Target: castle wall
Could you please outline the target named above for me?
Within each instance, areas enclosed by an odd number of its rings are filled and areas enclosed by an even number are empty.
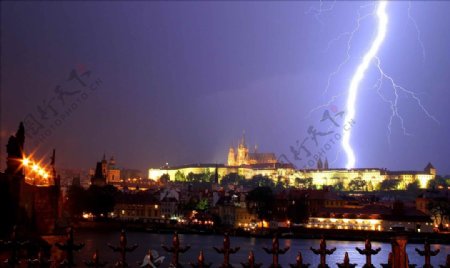
[[[218,168],[218,173],[220,178],[232,173],[236,173],[244,178],[249,179],[256,175],[266,176],[276,181],[280,177],[286,179],[291,185],[295,185],[295,178],[305,179],[312,178],[312,183],[318,188],[325,186],[332,186],[342,182],[344,189],[348,189],[348,185],[352,180],[359,179],[366,181],[369,190],[378,189],[381,183],[387,179],[397,179],[401,180],[400,189],[405,189],[408,184],[418,180],[421,188],[426,188],[429,181],[435,178],[435,175],[423,173],[402,173],[394,175],[385,170],[379,169],[356,169],[352,170],[340,169],[316,170],[297,170],[290,168],[260,168],[249,166],[223,166]],[[164,170],[165,169],[149,169],[149,179],[157,180],[164,174],[169,174],[171,180],[174,180],[176,172],[182,172],[186,177],[189,173],[200,174],[208,172],[214,174],[216,168],[215,164],[207,167],[203,166],[199,167],[194,166],[177,168]]]

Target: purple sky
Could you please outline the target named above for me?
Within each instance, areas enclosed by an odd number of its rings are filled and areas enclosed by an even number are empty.
[[[319,2],[117,2],[1,2],[1,153],[4,160],[7,137],[17,129],[18,121],[33,118],[43,126],[37,133],[51,133],[39,144],[37,136],[29,137],[26,144],[27,152],[36,151],[36,157],[42,157],[56,147],[59,167],[90,168],[104,153],[115,156],[119,166],[144,170],[150,167],[158,167],[167,162],[172,165],[205,162],[225,162],[229,145],[236,144],[244,129],[248,143],[253,146],[257,142],[260,151],[272,151],[279,155],[283,154],[299,167],[309,165],[305,150],[301,155],[302,160],[295,160],[289,147],[311,136],[306,132],[310,126],[322,132],[335,131],[330,135],[318,138],[318,147],[309,139],[307,146],[312,155],[324,147],[331,136],[342,131],[342,127],[335,127],[329,122],[320,122],[323,112],[329,110],[331,114],[345,110],[346,92],[353,72],[376,34],[375,16],[367,15],[353,36],[349,59],[338,74],[332,77],[328,91],[324,94],[329,76],[346,57],[348,35],[342,35],[328,46],[330,41],[355,28],[358,9],[363,16],[373,11],[374,6],[361,7],[365,2],[336,2],[324,2],[323,12],[318,14]],[[379,76],[374,64],[369,70],[358,94],[356,115],[351,142],[356,153],[358,167],[376,167],[397,170],[422,170],[430,160],[442,174],[450,173],[449,105],[450,63],[450,2],[414,2],[396,1],[388,4],[389,30],[378,55],[386,72],[400,85],[415,92],[423,105],[440,123],[431,120],[409,95],[399,91],[398,111],[409,135],[403,133],[399,118],[393,118],[389,143],[388,132],[391,106],[378,95],[374,86]],[[338,141],[325,152],[333,167],[345,167],[346,158]],[[67,81],[72,69],[79,73],[90,70],[90,77],[84,76],[85,88],[75,80]],[[385,79],[380,90],[387,100],[394,100],[393,90]],[[323,107],[308,115],[312,109],[328,102],[331,97],[340,94],[339,98],[330,106]],[[98,78],[102,82],[95,91],[86,88]],[[59,85],[65,94],[63,104],[54,89]],[[424,49],[424,56],[414,23],[418,25]],[[68,116],[66,112],[74,102],[77,106]],[[45,115],[37,110],[47,106]],[[413,19],[408,18],[408,4]]]

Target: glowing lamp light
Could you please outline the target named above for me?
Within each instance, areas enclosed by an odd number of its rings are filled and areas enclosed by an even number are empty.
[[[39,166],[37,164],[33,164],[32,169],[34,171],[38,171],[39,170]]]
[[[30,160],[28,158],[24,158],[22,161],[23,166],[28,166],[30,164]]]
[[[46,173],[45,172],[43,169],[39,168],[38,169],[38,174],[42,176]]]

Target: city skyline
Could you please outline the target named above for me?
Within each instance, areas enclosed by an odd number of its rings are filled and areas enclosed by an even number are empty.
[[[47,122],[53,114],[67,114],[41,143],[37,137],[26,137],[25,148],[27,152],[37,149],[36,157],[47,160],[54,147],[58,153],[58,166],[68,168],[90,168],[105,153],[116,158],[119,166],[144,170],[166,164],[177,165],[197,163],[225,163],[228,147],[237,141],[244,130],[252,145],[257,144],[262,150],[286,157],[299,168],[308,164],[306,155],[295,157],[295,148],[315,130],[335,134],[344,132],[341,112],[346,113],[345,90],[359,60],[375,35],[372,7],[361,8],[365,3],[326,3],[323,12],[318,12],[320,3],[308,2],[265,3],[207,3],[203,2],[175,3],[144,2],[132,3],[26,3],[2,2],[1,20],[2,68],[0,134],[2,146],[1,155],[5,155],[4,145],[19,123],[43,115],[38,109],[53,99],[59,106],[52,110],[47,108]],[[401,93],[398,111],[404,118],[405,134],[399,119],[394,117],[389,137],[388,126],[392,107],[381,98],[373,87],[379,77],[376,68],[371,67],[359,95],[351,142],[357,156],[356,168],[374,167],[395,170],[418,170],[431,161],[441,175],[449,174],[450,141],[446,138],[450,125],[446,119],[449,77],[444,73],[450,66],[447,48],[450,44],[450,35],[443,25],[450,25],[446,11],[450,4],[443,2],[392,2],[385,7],[389,17],[389,26],[385,41],[380,48],[379,55],[386,70],[398,83],[419,96],[423,106],[439,123],[430,118],[407,94]],[[330,75],[346,57],[346,34],[354,28],[358,12],[367,16],[354,36],[349,62],[329,81]],[[345,168],[346,159],[336,138],[326,155],[332,167]],[[326,147],[329,140],[318,136],[316,143],[309,144],[312,155]],[[70,82],[87,86],[96,85],[94,90],[81,91]],[[380,90],[391,101],[394,96],[385,85]],[[339,94],[343,95],[331,103],[311,112]],[[336,121],[324,121],[326,113]],[[67,112],[74,102],[77,107]]]

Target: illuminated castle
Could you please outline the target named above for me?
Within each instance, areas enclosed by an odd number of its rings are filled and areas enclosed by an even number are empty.
[[[220,179],[229,174],[235,173],[247,179],[249,179],[256,175],[265,176],[276,181],[281,179],[291,186],[297,186],[302,187],[299,182],[309,182],[308,187],[318,188],[333,187],[345,190],[351,189],[352,184],[364,185],[363,189],[369,191],[380,189],[383,181],[388,180],[393,180],[397,189],[406,189],[411,183],[417,183],[420,188],[426,188],[429,181],[435,179],[436,175],[436,170],[430,162],[423,170],[417,171],[392,171],[380,168],[355,168],[351,169],[337,168],[330,168],[327,159],[317,159],[317,168],[303,169],[298,169],[291,163],[285,163],[278,161],[274,153],[259,153],[256,148],[251,154],[245,142],[245,136],[243,135],[236,149],[232,145],[228,151],[227,164],[196,164],[173,167],[165,166],[161,168],[153,169],[149,169],[148,177],[152,180],[157,180],[164,174],[168,174],[171,180],[181,180],[191,174],[214,174],[216,171]]]
[[[245,133],[242,137],[236,149],[236,152],[232,145],[229,149],[227,165],[230,166],[258,165],[271,164],[276,164],[277,160],[274,153],[261,153],[257,152],[257,145],[254,149],[254,152],[250,153],[248,148],[245,142]]]

